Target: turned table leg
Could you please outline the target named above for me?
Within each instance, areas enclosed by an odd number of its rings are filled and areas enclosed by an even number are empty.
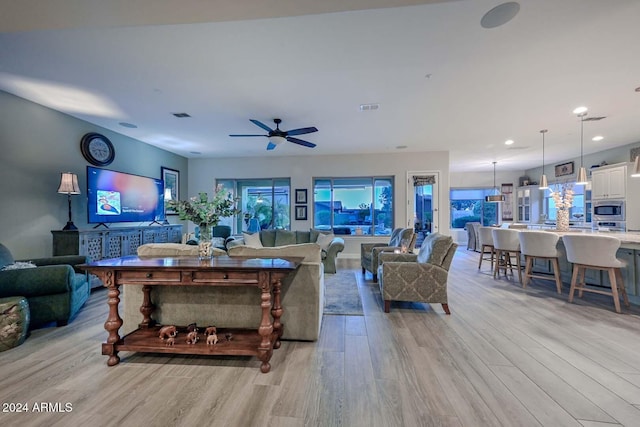
[[[156,323],[152,318],[151,320],[151,315],[156,307],[152,303],[150,297],[151,286],[145,285],[142,287],[143,295],[143,301],[141,306],[139,310],[143,315],[143,321],[139,325],[140,328],[147,328],[151,327]]]
[[[283,313],[283,309],[281,305],[281,279],[277,278],[273,283],[274,304],[271,312],[273,319],[273,328],[276,333],[276,340],[274,344],[273,348],[276,349],[280,348],[281,344],[280,340],[283,333],[284,326],[280,320]]]
[[[113,366],[119,363],[120,359],[114,345],[120,341],[120,337],[118,333],[120,327],[122,326],[123,322],[118,313],[118,305],[120,301],[119,296],[120,292],[119,287],[114,281],[114,274],[112,270],[108,270],[103,273],[101,278],[104,284],[108,289],[108,298],[109,312],[107,320],[104,325],[105,329],[109,333],[107,343],[102,344],[102,354],[110,356],[107,362],[108,366]]]
[[[272,354],[272,343],[273,323],[270,316],[270,310],[272,306],[272,297],[271,290],[272,286],[270,282],[270,276],[268,272],[259,272],[259,283],[261,290],[261,301],[262,317],[258,332],[262,339],[258,351],[258,359],[262,361],[261,370],[264,374],[270,371],[270,365],[269,361]]]

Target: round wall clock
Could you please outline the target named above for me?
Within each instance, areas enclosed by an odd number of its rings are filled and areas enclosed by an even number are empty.
[[[105,166],[111,164],[115,157],[115,150],[110,140],[106,137],[97,133],[87,133],[82,138],[80,143],[81,151],[86,160],[92,164],[98,166]]]

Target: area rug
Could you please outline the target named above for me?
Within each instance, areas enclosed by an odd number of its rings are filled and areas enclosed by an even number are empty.
[[[339,271],[335,274],[325,274],[324,278],[325,284],[325,299],[324,314],[333,315],[364,315],[361,298],[360,296],[354,271]]]

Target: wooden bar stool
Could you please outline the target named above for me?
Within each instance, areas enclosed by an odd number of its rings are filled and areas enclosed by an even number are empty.
[[[622,295],[625,306],[629,307],[629,303],[620,268],[624,266],[623,262],[616,258],[617,251],[620,246],[620,240],[611,236],[579,234],[568,234],[563,236],[563,240],[566,250],[568,262],[573,263],[573,272],[568,302],[572,303],[575,290],[579,290],[579,297],[583,297],[583,292],[590,292],[612,296],[616,313],[620,313],[619,293]],[[587,288],[585,281],[585,269],[591,269],[607,271],[611,287],[611,292],[593,288]]]
[[[517,229],[513,229],[493,228],[492,233],[495,251],[495,257],[494,278],[499,276],[499,270],[504,269],[506,278],[508,268],[513,275],[513,265],[511,259],[515,256],[518,273],[520,283],[522,283],[522,275],[520,257],[520,246],[519,235],[520,231]]]
[[[548,280],[555,280],[558,295],[562,293],[562,283],[558,259],[559,255],[557,247],[559,236],[554,233],[542,231],[522,231],[519,235],[520,245],[520,249],[525,258],[525,266],[523,284],[523,288],[526,288],[530,278],[536,278]],[[531,273],[534,259],[543,259],[551,261],[553,268],[553,276],[536,274]]]
[[[485,260],[491,261],[490,262],[492,272],[494,269],[494,258],[495,252],[492,233],[493,227],[480,226],[478,230],[480,246],[480,257],[478,266],[478,270],[482,269],[481,268],[482,261]],[[484,256],[489,253],[488,257]]]

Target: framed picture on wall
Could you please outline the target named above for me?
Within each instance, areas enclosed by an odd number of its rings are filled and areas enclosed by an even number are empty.
[[[180,171],[172,169],[162,166],[161,169],[161,177],[164,183],[164,192],[165,214],[170,215],[177,215],[176,211],[167,207],[167,202],[170,200],[179,200],[180,197],[179,192],[179,187]]]
[[[305,205],[296,205],[295,208],[295,219],[298,220],[307,220],[307,206]]]
[[[295,203],[300,204],[306,204],[307,202],[307,189],[296,189],[295,192]]]
[[[572,175],[574,172],[574,162],[568,162],[566,163],[560,164],[555,166],[555,176],[558,177],[568,175]]]

